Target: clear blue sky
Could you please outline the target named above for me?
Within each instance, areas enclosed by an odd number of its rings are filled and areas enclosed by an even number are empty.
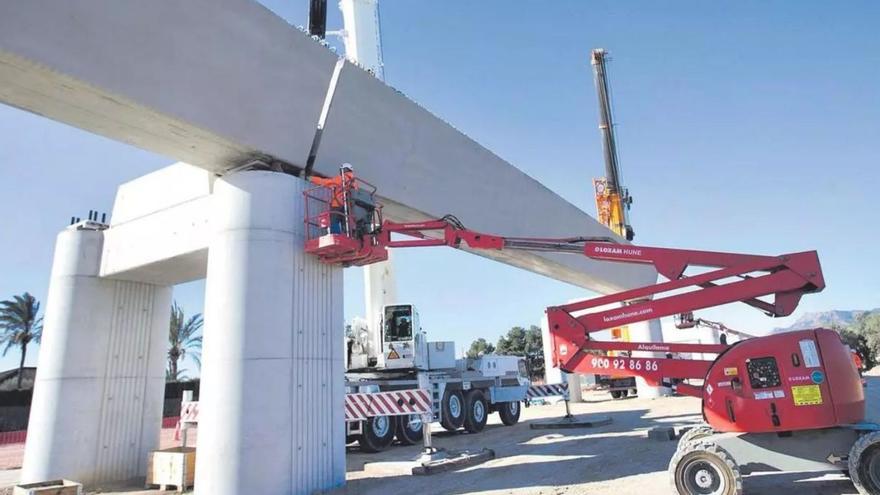
[[[632,216],[638,243],[771,254],[818,248],[828,286],[822,294],[807,296],[797,312],[880,307],[879,215],[880,202],[880,37],[877,33],[880,5],[874,2],[740,2],[724,4],[701,2],[470,1],[382,0],[381,11],[387,81],[584,210],[593,213],[590,179],[603,171],[588,50],[603,46],[613,55],[610,69],[624,179],[635,198]],[[0,250],[0,298],[27,290],[45,300],[55,234],[74,214],[84,217],[89,208],[110,211],[117,184],[175,161],[0,105],[0,210],[4,211]],[[464,345],[479,335],[493,340],[513,325],[537,324],[545,306],[587,294],[576,288],[450,249],[398,252],[398,280],[401,297],[420,306],[423,324],[433,338],[455,340]],[[730,307],[707,313],[734,327],[761,332],[791,321],[769,319],[754,311]],[[265,4],[295,25],[307,25],[307,0],[266,0]],[[363,313],[360,269],[346,270],[346,318]],[[190,313],[202,311],[202,283],[177,288],[175,295]],[[330,30],[342,25],[335,2],[330,1]],[[3,370],[18,363],[12,352],[0,362]]]

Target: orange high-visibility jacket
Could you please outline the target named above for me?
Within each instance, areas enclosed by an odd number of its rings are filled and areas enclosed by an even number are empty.
[[[330,206],[333,208],[342,208],[344,199],[343,178],[341,175],[337,175],[330,178],[310,177],[310,181],[314,184],[320,186],[330,188],[331,192]],[[345,184],[350,189],[357,188],[353,172],[345,172]]]

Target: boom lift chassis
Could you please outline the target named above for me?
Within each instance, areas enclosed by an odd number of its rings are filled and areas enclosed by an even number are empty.
[[[517,250],[577,254],[601,261],[652,265],[668,281],[577,302],[546,308],[552,342],[552,364],[568,372],[641,376],[651,385],[670,385],[671,378],[701,380],[701,385],[681,382],[673,385],[678,393],[702,398],[705,424],[684,434],[670,463],[671,481],[680,494],[737,494],[742,492],[741,474],[762,471],[847,471],[861,494],[880,495],[880,426],[864,422],[864,396],[858,373],[838,335],[830,330],[814,329],[747,339],[732,345],[640,342],[609,342],[592,339],[591,333],[610,328],[740,301],[773,317],[790,316],[804,294],[822,291],[825,283],[816,251],[769,256],[625,245],[610,237],[536,238],[504,237],[467,230],[454,216],[420,222],[401,223],[383,220],[381,206],[374,201],[375,188],[356,178],[343,193],[346,198],[344,211],[333,211],[325,199],[335,192],[316,188],[306,192],[305,249],[324,262],[347,266],[368,264],[384,260],[390,248],[444,246],[468,250]],[[649,352],[669,356],[679,353],[716,354],[715,360],[660,357],[607,357],[606,351]],[[596,310],[609,305],[619,305],[611,309]],[[332,215],[342,216],[342,226]]]

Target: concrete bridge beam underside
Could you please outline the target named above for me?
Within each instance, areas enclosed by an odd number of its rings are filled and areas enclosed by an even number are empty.
[[[0,101],[26,110],[221,173],[257,157],[280,161],[293,172],[306,165],[338,57],[252,0],[192,0],[185,2],[147,2],[104,0],[35,1],[0,3]],[[470,228],[510,236],[566,237],[579,235],[607,236],[610,232],[588,215],[400,93],[348,62],[342,64],[315,161],[315,172],[332,176],[343,161],[353,163],[361,176],[378,187],[390,219],[417,220],[454,213]],[[656,274],[648,267],[595,262],[580,256],[519,252],[486,252],[478,254],[602,293],[652,283]]]

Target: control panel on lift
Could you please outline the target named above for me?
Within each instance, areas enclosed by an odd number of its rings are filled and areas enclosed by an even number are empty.
[[[762,357],[760,358],[754,358],[746,360],[746,365],[751,387],[753,389],[762,389],[780,387],[782,383],[778,366],[775,357]]]

